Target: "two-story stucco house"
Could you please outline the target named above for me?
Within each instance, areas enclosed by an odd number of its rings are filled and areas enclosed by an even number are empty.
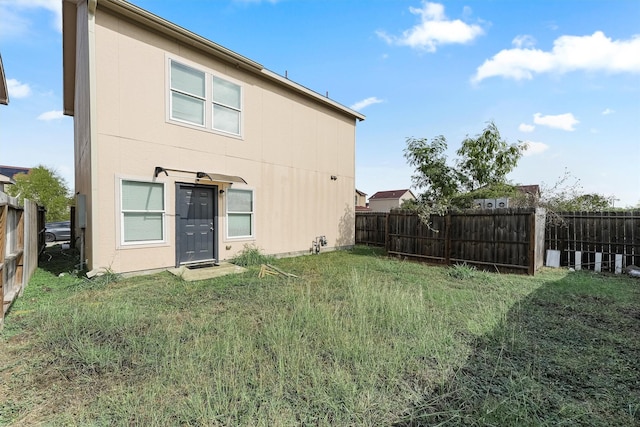
[[[248,244],[255,245],[265,253],[279,255],[308,253],[316,236],[326,236],[328,249],[354,245],[355,125],[365,116],[264,68],[260,64],[122,0],[63,0],[64,113],[74,117],[75,177],[77,232],[88,269],[109,269],[115,272],[143,272],[188,264],[230,259]]]

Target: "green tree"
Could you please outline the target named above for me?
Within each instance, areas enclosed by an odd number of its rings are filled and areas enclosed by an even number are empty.
[[[507,197],[516,191],[507,182],[506,175],[515,168],[526,146],[525,144],[509,144],[503,140],[494,122],[489,122],[483,132],[474,138],[467,137],[462,142],[460,149],[456,152],[459,157],[450,167],[446,155],[447,143],[444,136],[438,136],[429,141],[424,138],[408,138],[404,154],[409,164],[415,168],[415,174],[411,177],[415,187],[423,191],[420,197],[422,202],[434,205],[447,206],[451,205],[463,208],[470,207],[470,200],[474,198],[482,198],[480,193],[491,193],[508,191]]]
[[[421,195],[422,200],[427,201],[445,203],[458,193],[460,188],[460,177],[457,170],[447,164],[447,159],[445,153],[447,147],[447,143],[445,137],[441,135],[429,141],[425,138],[407,138],[407,146],[404,151],[405,157],[410,165],[415,167],[415,173],[412,177],[412,181],[415,187],[419,189],[425,189]]]
[[[521,143],[517,144],[509,144],[501,138],[500,132],[494,122],[489,122],[483,132],[474,138],[466,137],[456,155],[461,157],[457,163],[463,186],[467,191],[472,191],[484,186],[506,183],[506,175],[515,168],[522,155],[526,145]]]
[[[70,211],[69,207],[71,203],[70,191],[65,181],[55,170],[40,165],[31,169],[28,174],[21,173],[14,176],[15,185],[12,185],[7,188],[7,193],[12,196],[17,197],[21,204],[25,198],[33,201],[46,208],[47,212],[46,216],[48,221],[55,221],[68,220],[70,215]]]

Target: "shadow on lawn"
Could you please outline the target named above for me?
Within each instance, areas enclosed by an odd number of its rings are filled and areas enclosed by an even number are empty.
[[[75,249],[62,249],[62,245],[58,244],[54,244],[46,247],[44,251],[40,255],[38,261],[38,267],[56,276],[57,276],[61,273],[68,273],[73,271],[79,262],[79,251]]]
[[[472,355],[449,382],[425,396],[424,401],[408,410],[403,422],[395,426],[458,425],[566,425],[621,426],[640,425],[640,287],[637,281],[609,276],[597,276],[587,273],[574,273],[559,281],[546,284],[510,310],[505,321],[490,333],[477,339]]]

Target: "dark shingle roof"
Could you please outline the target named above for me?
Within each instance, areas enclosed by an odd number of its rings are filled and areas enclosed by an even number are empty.
[[[0,166],[0,174],[4,175],[10,178],[13,178],[15,174],[23,173],[28,174],[30,170],[30,168],[19,167],[9,166]]]
[[[396,190],[380,191],[371,196],[369,200],[376,199],[398,199],[402,196],[408,191],[415,199],[415,195],[408,189],[402,189],[400,190]]]

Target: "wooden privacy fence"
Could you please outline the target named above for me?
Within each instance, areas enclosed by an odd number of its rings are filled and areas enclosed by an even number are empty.
[[[19,205],[17,199],[0,192],[0,290],[3,297],[3,309],[0,318],[0,328],[3,324],[5,314],[14,300],[21,294],[38,265],[38,256],[41,248],[44,243],[44,210],[38,208],[37,204],[28,200],[24,200],[24,206]]]
[[[431,228],[422,223],[416,213],[399,210],[387,213],[363,212],[356,212],[356,243],[385,246],[388,254],[448,264],[465,263],[492,268],[503,271],[521,271],[533,275],[544,263],[544,237],[545,211],[541,209],[498,209],[496,210],[470,210],[459,212],[450,212],[443,216],[431,216]]]
[[[584,269],[621,273],[624,268],[631,265],[640,266],[640,210],[632,211],[596,212],[565,212],[559,213],[560,221],[548,221],[546,228],[545,239],[547,251],[547,264],[552,260],[552,265],[570,267],[577,269]]]

